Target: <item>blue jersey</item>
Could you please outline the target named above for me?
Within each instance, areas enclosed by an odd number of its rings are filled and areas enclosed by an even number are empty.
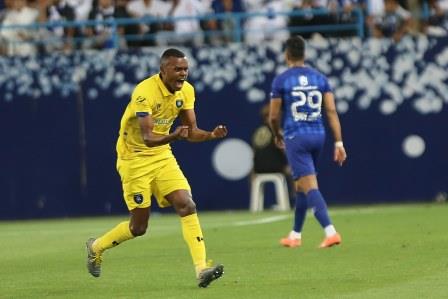
[[[332,91],[327,78],[322,74],[313,68],[312,67],[294,67],[289,69],[275,77],[272,84],[271,98],[282,98],[282,123],[284,138],[290,138],[306,134],[325,134],[321,111],[324,93]]]

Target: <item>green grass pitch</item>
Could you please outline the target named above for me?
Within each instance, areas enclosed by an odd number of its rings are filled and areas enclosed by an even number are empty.
[[[330,213],[343,238],[343,245],[328,249],[316,249],[324,234],[310,213],[303,234],[303,247],[296,249],[282,248],[277,241],[291,228],[292,213],[266,212],[255,214],[240,212],[199,213],[204,232],[209,258],[225,265],[225,275],[206,289],[196,287],[192,263],[185,243],[182,238],[179,219],[175,214],[152,215],[149,234],[123,244],[105,253],[101,278],[93,278],[86,272],[84,243],[88,237],[100,235],[127,217],[85,218],[30,221],[0,221],[0,298],[194,298],[364,298],[448,298],[448,204],[407,205],[331,208]]]

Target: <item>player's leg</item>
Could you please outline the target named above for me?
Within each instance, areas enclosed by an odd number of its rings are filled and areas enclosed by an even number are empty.
[[[176,190],[166,195],[165,197],[174,208],[176,212],[180,217],[182,229],[183,237],[189,248],[197,274],[206,267],[206,251],[202,231],[196,210],[196,206],[193,201],[189,190]]]
[[[100,277],[101,269],[102,255],[104,251],[136,237],[145,234],[146,231],[150,213],[150,207],[145,208],[136,208],[130,211],[130,220],[122,222],[103,235],[96,239],[91,237],[86,244],[88,256],[87,265],[90,274],[96,277]]]
[[[313,208],[314,215],[317,220],[325,232],[326,237],[320,246],[321,248],[330,247],[339,244],[341,241],[341,237],[337,232],[334,226],[328,213],[328,208],[326,203],[319,189],[316,175],[310,175],[299,178],[296,182],[296,186],[304,191],[306,198],[308,207]]]
[[[106,250],[113,247],[117,246],[123,242],[138,236],[141,236],[145,234],[147,229],[150,212],[150,208],[149,207],[145,208],[135,208],[130,211],[130,220],[122,222],[115,227],[114,228],[95,240],[95,241],[92,245],[93,250],[101,254]]]
[[[103,252],[108,249],[116,246],[125,241],[133,238],[138,235],[132,234],[130,227],[130,221],[123,221],[106,233],[98,238],[91,238],[86,242],[87,254],[87,267],[90,274],[95,277],[99,277],[101,273],[101,269],[102,257]]]
[[[191,194],[189,190],[175,190],[164,197],[173,205],[173,206],[177,213],[181,218],[182,231],[184,239],[188,246],[195,266],[196,276],[199,283],[199,287],[207,287],[212,281],[217,279],[222,276],[224,267],[222,265],[208,266],[206,262],[206,252],[204,240],[198,216],[197,217],[196,206],[192,199]]]
[[[325,233],[325,238],[319,247],[321,248],[325,248],[340,244],[341,242],[341,236],[336,230],[328,214],[328,208],[325,200],[318,187],[317,182],[317,178],[315,174],[314,177],[311,177],[312,181],[306,186],[307,190],[306,191],[308,205],[313,208],[315,217],[319,222],[324,229]],[[318,138],[318,137],[313,140],[312,144],[312,148],[310,152],[313,160],[313,165],[316,165],[323,148],[324,140],[323,138]]]
[[[211,268],[207,266],[206,259],[206,250],[201,227],[196,210],[196,206],[192,198],[189,184],[179,167],[174,156],[170,155],[167,163],[159,172],[152,185],[152,189],[156,197],[160,207],[164,207],[172,205],[180,217],[184,240],[189,248],[190,252],[195,268],[197,279],[198,277],[200,287],[207,287],[210,282],[220,277],[223,272],[223,265],[218,265]]]
[[[294,219],[293,228],[288,235],[280,240],[280,244],[286,247],[290,247],[292,248],[301,246],[302,232],[303,227],[306,216],[307,208],[307,202],[305,194],[300,190],[296,190],[295,198],[295,202]]]
[[[283,246],[292,248],[301,246],[302,242],[302,231],[306,216],[308,205],[305,192],[304,191],[300,184],[296,184],[297,178],[303,177],[305,175],[315,172],[312,161],[312,157],[308,150],[306,138],[299,138],[285,139],[287,159],[292,171],[292,177],[295,179],[294,184],[294,189],[296,193],[295,198],[294,220],[293,227],[287,236],[281,239],[280,242]]]
[[[96,277],[100,277],[101,269],[102,255],[104,251],[116,246],[126,241],[142,235],[146,232],[147,225],[150,213],[151,196],[149,184],[151,180],[151,173],[147,166],[151,162],[146,159],[131,161],[120,161],[116,164],[123,183],[123,193],[126,204],[130,212],[130,220],[124,221],[120,223],[100,237],[96,238],[91,238],[86,242],[87,252],[87,267],[90,274]]]

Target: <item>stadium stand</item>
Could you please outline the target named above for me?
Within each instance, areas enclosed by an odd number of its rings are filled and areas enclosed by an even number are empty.
[[[401,6],[397,0],[345,1],[302,1],[290,6],[287,1],[236,1],[216,0],[208,4],[195,0],[158,1],[136,0],[128,1],[124,0],[114,1],[110,0],[88,1],[73,0],[69,1],[53,0],[32,1],[27,4],[25,0],[12,1],[7,0],[0,16],[2,23],[0,31],[4,52],[9,55],[28,55],[44,51],[60,50],[67,51],[78,48],[123,48],[139,46],[172,45],[199,46],[205,44],[219,44],[237,42],[256,43],[262,41],[283,41],[291,34],[299,34],[309,37],[318,34],[325,37],[334,37],[355,36],[363,38],[368,36],[387,37],[396,37],[393,32],[400,29],[400,35],[409,32],[410,24],[416,22],[415,16]],[[422,20],[430,32],[435,32],[434,26],[446,28],[446,9],[443,1],[431,1],[429,5],[421,5],[416,18]],[[406,18],[406,29],[400,28],[398,20]]]

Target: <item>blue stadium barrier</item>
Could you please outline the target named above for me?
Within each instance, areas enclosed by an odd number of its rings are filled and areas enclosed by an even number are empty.
[[[158,70],[158,60],[163,48],[150,48],[131,51],[80,51],[67,56],[55,53],[47,56],[19,58],[0,57],[0,125],[3,131],[0,153],[1,219],[75,216],[127,213],[122,198],[120,181],[115,169],[115,146],[121,115],[129,100],[129,96],[136,83]],[[346,165],[341,168],[333,164],[330,138],[319,165],[320,187],[329,204],[364,204],[382,202],[428,201],[448,190],[448,141],[445,130],[448,108],[447,39],[417,38],[405,38],[398,45],[386,40],[334,39],[310,42],[307,49],[308,63],[328,75],[334,88],[349,157]],[[249,159],[245,150],[249,147],[251,135],[260,122],[258,110],[267,100],[272,78],[283,69],[281,45],[269,43],[253,47],[238,43],[229,47],[185,49],[191,63],[189,79],[195,85],[197,94],[196,109],[199,127],[209,129],[222,122],[229,127],[229,136],[227,140],[196,144],[175,142],[173,149],[193,189],[193,196],[200,210],[248,209],[249,203]],[[229,157],[219,151],[225,145],[234,150]]]
[[[112,33],[112,44],[114,48],[119,48],[119,37],[117,28],[121,26],[142,24],[153,25],[151,24],[172,23],[177,21],[194,20],[204,21],[232,19],[236,26],[233,32],[233,42],[239,42],[243,41],[243,34],[246,32],[256,33],[260,31],[268,31],[267,28],[262,28],[247,30],[244,29],[244,22],[250,18],[261,17],[265,16],[271,18],[280,17],[296,17],[309,15],[310,13],[316,16],[333,15],[337,12],[331,13],[325,9],[312,9],[304,11],[259,12],[239,12],[230,14],[226,13],[210,14],[195,16],[164,17],[164,18],[146,16],[141,18],[121,18],[102,20],[70,21],[63,21],[59,20],[25,25],[14,25],[0,26],[4,30],[21,28],[29,30],[37,31],[41,29],[53,29],[58,27],[69,28],[80,28],[99,25],[110,26]],[[326,32],[353,31],[355,36],[364,38],[364,16],[361,9],[355,8],[352,13],[353,17],[353,21],[342,24],[325,24],[317,25],[297,26],[285,28],[270,28],[270,32],[275,32],[286,29],[297,34],[313,32]],[[55,36],[51,37],[41,37],[31,40],[16,43],[24,43],[47,44],[58,42],[65,38]],[[129,41],[136,40],[155,40],[157,34],[153,33],[152,34],[138,35],[125,35],[124,38]],[[223,33],[218,30],[205,30],[189,34],[193,37],[196,35],[203,35],[209,37],[217,36]],[[178,37],[175,32],[166,31],[162,34],[168,39],[172,39]],[[93,37],[80,36],[80,37],[69,38],[78,43]],[[336,13],[343,13],[342,9]],[[185,36],[186,32],[181,35]]]

